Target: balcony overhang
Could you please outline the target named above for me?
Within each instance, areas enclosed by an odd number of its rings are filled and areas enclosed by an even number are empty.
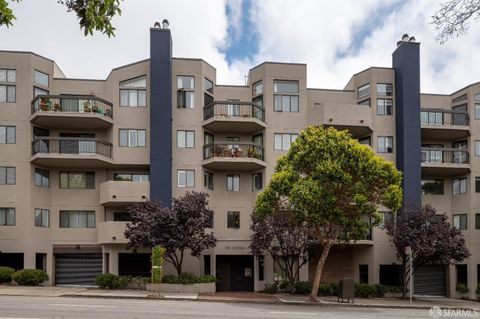
[[[203,127],[207,130],[212,132],[223,133],[235,133],[242,134],[255,133],[263,130],[266,128],[266,124],[262,121],[256,118],[248,117],[230,117],[218,115],[203,121]]]
[[[266,162],[258,159],[252,158],[245,158],[223,157],[212,157],[202,161],[202,165],[206,168],[211,170],[222,171],[254,171],[263,169],[267,166]]]
[[[370,135],[373,131],[369,126],[362,126],[360,125],[361,123],[358,125],[348,125],[340,124],[324,123],[324,126],[327,127],[331,126],[338,130],[345,130],[349,131],[354,138],[359,138]]]
[[[443,163],[422,163],[421,168],[422,176],[455,176],[467,174],[471,172],[470,164]]]
[[[31,163],[41,166],[48,167],[83,168],[108,167],[113,166],[113,160],[110,158],[102,155],[94,154],[83,155],[79,154],[69,154],[41,153],[37,153],[32,156],[30,160]]]
[[[139,202],[145,202],[149,200],[150,194],[150,182],[118,181],[108,181],[100,184],[100,204],[101,204],[107,207],[119,207],[128,205],[132,203]]]
[[[112,221],[102,222],[97,224],[97,238],[98,244],[127,244],[128,240],[126,239],[124,234],[126,227],[126,222]]]
[[[30,118],[31,123],[42,126],[54,129],[60,129],[64,128],[92,130],[93,129],[109,129],[113,124],[113,118],[101,114],[93,113],[64,112],[44,111],[36,111]]]
[[[421,138],[424,140],[430,140],[434,141],[439,140],[455,140],[469,137],[471,135],[469,126],[453,125],[443,125],[425,124],[421,124]]]

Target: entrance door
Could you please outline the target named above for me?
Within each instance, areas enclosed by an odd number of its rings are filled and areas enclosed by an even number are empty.
[[[216,275],[219,281],[217,285],[217,291],[254,291],[254,258],[250,255],[235,255],[231,256],[227,255],[218,255],[216,258]]]
[[[130,276],[151,277],[151,253],[118,253],[118,269],[119,275],[124,276]]]

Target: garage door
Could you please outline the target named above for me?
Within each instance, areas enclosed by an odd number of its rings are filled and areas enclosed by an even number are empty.
[[[421,266],[416,269],[414,275],[414,294],[418,295],[439,296],[446,296],[447,291],[446,287],[447,283],[446,274],[446,267],[437,265],[430,265],[426,266]]]
[[[94,285],[96,276],[102,273],[102,253],[81,253],[75,254],[71,253],[69,254],[55,254],[55,283],[58,285]]]

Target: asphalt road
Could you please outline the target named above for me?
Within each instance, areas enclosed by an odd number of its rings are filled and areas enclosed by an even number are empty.
[[[390,319],[395,318],[431,318],[426,310],[345,307],[294,305],[231,303],[184,301],[106,299],[88,298],[44,297],[4,296],[0,298],[0,319],[81,318],[95,319],[122,318],[153,318],[157,319],[162,318],[246,318],[250,319],[259,318],[333,318],[337,319],[358,318]]]

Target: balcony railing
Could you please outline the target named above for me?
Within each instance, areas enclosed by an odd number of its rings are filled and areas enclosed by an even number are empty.
[[[256,144],[251,143],[247,144],[231,143],[212,143],[214,144],[204,145],[204,159],[207,159],[215,157],[228,158],[248,158],[262,160],[264,159],[264,148]]]
[[[459,111],[438,109],[421,109],[421,125],[439,125],[437,126],[445,125],[450,125],[469,126],[469,117],[468,113]]]
[[[255,118],[261,121],[265,122],[265,112],[264,108],[257,104],[252,102],[228,101],[225,102],[221,101],[216,101],[204,107],[204,121],[213,117],[234,118]]]
[[[66,138],[43,137],[37,138],[32,142],[32,154],[66,154],[89,155],[100,155],[111,158],[112,156],[112,144],[107,142],[100,141],[92,138]]]
[[[93,96],[62,95],[61,95],[37,95],[32,102],[32,114],[40,111],[45,112],[68,112],[75,113],[96,114],[103,115],[107,117],[113,118],[112,103],[97,97]]]
[[[469,164],[469,154],[467,150],[457,149],[433,148],[422,148],[421,152],[422,156],[421,159],[422,163],[435,164]]]

